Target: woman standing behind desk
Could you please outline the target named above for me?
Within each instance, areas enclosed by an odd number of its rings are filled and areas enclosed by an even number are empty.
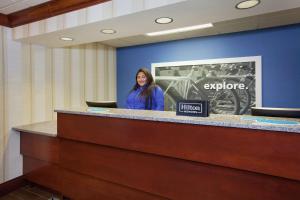
[[[155,110],[164,110],[164,99],[163,92],[161,88],[155,84],[153,78],[151,74],[147,69],[143,68],[142,68],[137,71],[136,76],[136,83],[130,92],[127,98],[126,104],[128,109],[136,109]]]

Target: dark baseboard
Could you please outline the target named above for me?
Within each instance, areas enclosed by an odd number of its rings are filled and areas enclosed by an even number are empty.
[[[0,197],[5,195],[24,186],[25,186],[27,182],[24,178],[23,176],[20,176],[16,178],[8,181],[1,184],[0,185]]]

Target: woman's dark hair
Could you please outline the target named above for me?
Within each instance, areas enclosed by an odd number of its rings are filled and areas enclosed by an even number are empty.
[[[146,109],[151,109],[152,105],[152,92],[156,85],[154,82],[152,74],[150,73],[148,69],[144,68],[140,68],[137,72],[135,78],[136,83],[135,84],[131,91],[136,90],[140,87],[137,81],[137,77],[140,72],[144,73],[147,79],[147,81],[145,85],[145,89],[140,93],[140,97],[145,98],[146,100]],[[150,107],[149,105],[150,102]]]

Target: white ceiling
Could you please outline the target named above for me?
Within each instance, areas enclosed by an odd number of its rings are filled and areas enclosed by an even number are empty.
[[[300,23],[300,0],[262,0],[260,5],[251,9],[243,10],[239,10],[235,9],[235,5],[242,0],[189,0],[180,3],[123,16],[113,18],[98,22],[51,33],[26,38],[23,42],[35,43],[55,47],[67,46],[95,42],[99,42],[113,46],[118,47],[157,42],[195,37],[220,34],[240,31],[251,30],[297,23]],[[152,37],[145,36],[145,33],[193,25],[204,24],[209,22],[213,23],[215,27],[207,29],[164,36]],[[154,19],[161,16],[168,16],[174,19],[173,23],[166,25],[159,25],[154,23]],[[98,31],[107,27],[114,28],[118,34],[110,35],[104,35]],[[62,36],[71,37],[75,39],[73,42],[65,42],[58,39]]]
[[[25,9],[36,5],[41,4],[45,2],[50,1],[51,0],[0,0],[0,13],[8,15],[6,14],[8,14]]]

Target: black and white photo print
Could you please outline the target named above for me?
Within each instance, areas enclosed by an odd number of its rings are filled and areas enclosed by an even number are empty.
[[[176,102],[179,100],[208,100],[210,103],[210,113],[219,114],[234,114],[239,115],[246,114],[250,114],[251,107],[257,106],[261,106],[261,56],[256,56],[254,57],[248,57],[230,58],[206,60],[185,61],[179,62],[157,63],[152,63],[152,73],[156,83],[164,90],[165,100],[165,110],[170,111],[176,111]]]

